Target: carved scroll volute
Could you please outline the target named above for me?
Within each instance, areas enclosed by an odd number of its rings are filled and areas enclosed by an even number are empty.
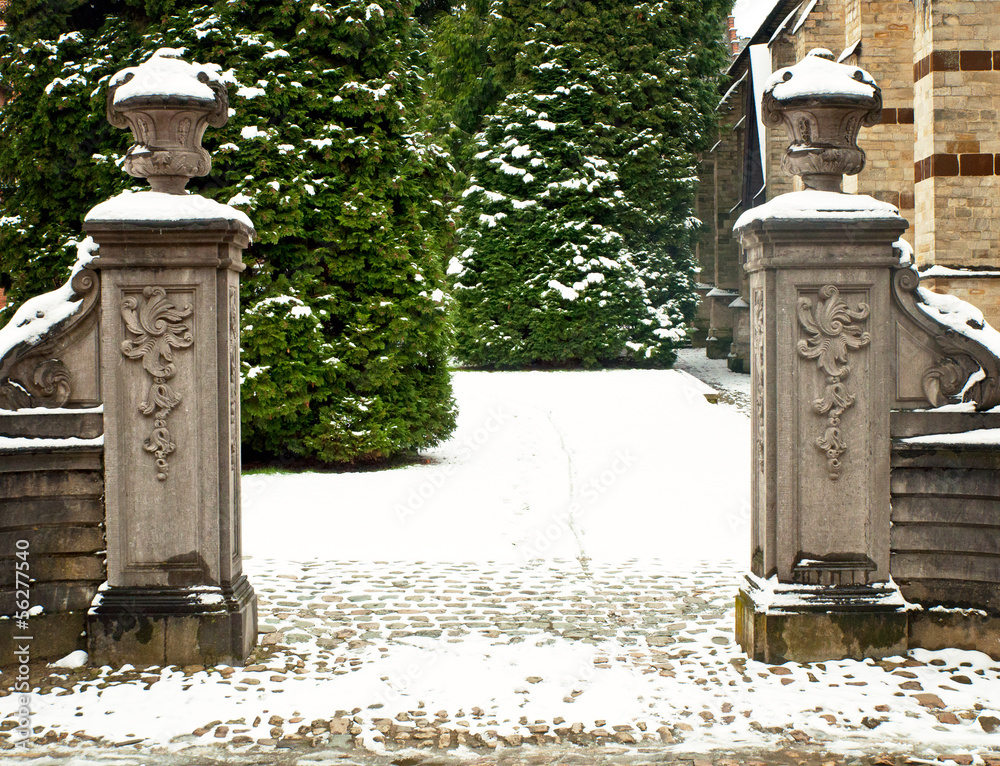
[[[131,129],[135,143],[127,152],[124,166],[127,173],[135,177],[146,178],[154,191],[180,194],[190,178],[208,175],[211,169],[211,157],[200,144],[207,126],[221,127],[228,121],[229,105],[226,86],[220,79],[195,65],[182,61],[177,50],[161,49],[139,67],[123,70],[112,78],[106,99],[107,119],[114,127]],[[164,81],[186,83],[177,93],[162,93],[159,84]]]
[[[80,302],[73,314],[53,326],[34,342],[20,344],[11,349],[0,361],[0,409],[15,410],[34,407],[55,408],[64,407],[73,395],[73,373],[62,360],[63,355],[96,320],[95,308],[98,304],[100,295],[99,276],[91,269],[81,269],[71,278],[70,285],[73,292],[71,300]],[[36,319],[43,320],[45,315],[38,315]]]
[[[918,306],[924,302],[919,293],[919,275],[912,266],[906,265],[895,270],[892,279],[893,305],[896,321],[908,327],[912,334],[926,339],[925,346],[935,358],[920,374],[920,383],[928,406],[937,407],[960,401],[973,402],[977,410],[983,411],[1000,405],[1000,360],[984,345],[968,335],[964,335],[939,321]],[[905,360],[896,360],[897,371],[906,369]]]
[[[778,71],[766,84],[761,106],[762,120],[770,127],[785,126],[790,142],[782,161],[782,168],[788,173],[801,176],[806,189],[841,192],[843,175],[855,175],[865,167],[865,152],[856,144],[860,128],[875,125],[880,121],[882,105],[881,91],[870,75],[858,68],[836,63],[831,53],[824,49],[814,49],[798,64]],[[814,83],[822,83],[823,89],[816,90]]]

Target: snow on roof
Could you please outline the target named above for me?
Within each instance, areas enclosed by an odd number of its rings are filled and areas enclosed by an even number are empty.
[[[722,107],[733,93],[747,78],[747,72],[743,72],[741,76],[735,80],[722,97],[717,105],[717,109]]]
[[[777,27],[768,41],[768,45],[774,42],[785,29],[786,29],[792,18],[802,5],[798,5],[790,11],[787,15]]]
[[[831,94],[844,95],[860,98],[872,98],[879,89],[872,76],[860,68],[834,62],[832,52],[826,49],[816,48],[797,64],[779,70],[772,75],[765,86],[765,90],[770,91],[776,100],[781,101],[821,94]]]
[[[766,21],[776,6],[780,4],[781,0],[737,0],[733,8],[733,12],[737,33],[742,37],[752,37]]]
[[[762,98],[771,77],[772,67],[771,51],[768,45],[764,44],[750,46],[750,67],[757,124],[757,132],[759,147],[760,166],[762,175],[762,180],[766,185],[768,164],[766,160],[767,155],[766,144],[766,127],[763,121],[761,108]]]
[[[8,323],[0,331],[0,359],[21,343],[35,344],[53,327],[73,315],[79,307],[82,298],[74,300],[75,293],[71,285],[72,279],[94,259],[98,246],[90,236],[77,244],[77,260],[71,269],[69,278],[65,284],[53,291],[31,298],[21,305]]]
[[[761,205],[744,212],[734,225],[734,230],[739,230],[754,221],[779,220],[878,219],[899,219],[898,207],[875,199],[867,195],[856,195],[825,191],[807,190],[781,195]]]
[[[792,29],[792,34],[797,33],[804,23],[814,8],[818,0],[811,0],[805,7]]]
[[[128,190],[115,197],[97,205],[89,211],[85,219],[87,222],[116,220],[169,222],[195,220],[233,220],[241,222],[253,231],[253,224],[246,214],[229,206],[196,194],[172,194],[150,191],[133,192]]]
[[[218,65],[203,65],[193,62],[187,62],[182,59],[184,49],[161,48],[141,65],[124,69],[115,74],[109,86],[119,85],[114,97],[114,103],[119,104],[129,99],[150,96],[176,96],[194,98],[210,102],[215,102],[215,94],[205,82],[199,79],[199,75],[205,75],[208,81],[221,82]],[[133,75],[132,80],[124,81],[129,74]]]
[[[862,41],[860,38],[846,48],[844,50],[837,59],[837,63],[842,63],[848,59],[851,56],[860,51]]]

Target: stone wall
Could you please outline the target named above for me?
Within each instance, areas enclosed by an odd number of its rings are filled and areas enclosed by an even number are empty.
[[[26,555],[30,576],[30,605],[43,608],[41,613],[30,617],[33,659],[58,658],[84,646],[85,614],[105,577],[104,492],[101,437],[104,419],[100,411],[34,411],[27,414],[8,411],[0,412],[0,578],[0,615],[8,616],[16,613],[15,558],[19,540],[27,543]],[[14,620],[0,620],[0,657],[13,657]],[[25,436],[31,436],[38,446],[25,446]]]
[[[880,85],[883,97],[883,111],[881,123],[865,131],[861,140],[867,155],[866,169],[862,174],[845,179],[845,192],[866,194],[895,205],[911,225],[904,237],[912,243],[914,232],[913,156],[914,134],[913,88],[912,74],[914,13],[912,2],[884,2],[864,0],[850,0],[846,4],[846,21],[843,44],[845,53],[851,52],[844,62],[858,65],[870,73]]]
[[[697,291],[700,299],[697,313],[692,323],[693,329],[688,335],[693,347],[705,347],[710,327],[710,307],[705,298],[714,270],[714,259],[716,230],[715,221],[715,193],[714,184],[701,183],[695,201],[695,215],[702,223],[696,243],[696,258],[699,270]],[[700,158],[699,171],[699,178],[714,178],[715,155],[708,151]]]
[[[996,206],[1000,193],[1000,136],[997,131],[1000,103],[1000,0],[918,0],[916,7],[916,30],[913,63],[915,138],[916,259],[921,268],[932,264],[971,268],[994,267],[1000,262],[1000,215]],[[989,321],[1000,321],[1000,314],[987,313]]]
[[[894,412],[890,423],[893,437],[891,479],[892,510],[891,551],[891,574],[908,601],[928,604],[984,609],[993,614],[1000,612],[1000,445],[966,444],[907,444],[902,438],[928,432],[939,434],[1000,427],[1000,415],[994,413],[930,412]]]
[[[764,160],[766,169],[766,200],[771,200],[777,196],[802,188],[796,185],[797,179],[781,169],[781,159],[785,154],[789,141],[784,126],[767,127],[766,156]],[[795,38],[788,34],[781,34],[770,44],[771,56],[771,72],[790,66],[797,62],[796,53],[797,46]]]
[[[743,77],[727,92],[719,106],[719,140],[710,153],[712,174],[702,174],[700,187],[712,190],[711,203],[713,209],[705,214],[712,222],[712,240],[706,245],[712,248],[708,264],[701,277],[707,288],[704,292],[703,303],[707,310],[709,322],[707,353],[710,358],[726,358],[733,336],[734,311],[728,306],[738,295],[743,278],[739,244],[732,232],[732,227],[742,209],[740,205],[743,185],[743,167],[747,127],[745,118],[748,78]]]
[[[829,49],[836,57],[844,46],[844,19],[848,10],[845,6],[854,4],[860,0],[849,2],[843,0],[825,0],[825,2],[818,2],[804,19],[796,18],[796,26],[789,30],[793,37],[795,46],[795,61],[801,60],[813,49],[817,47]]]

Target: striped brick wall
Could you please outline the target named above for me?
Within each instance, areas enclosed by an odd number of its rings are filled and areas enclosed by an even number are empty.
[[[915,121],[914,182],[916,209],[916,251],[918,264],[974,268],[997,268],[1000,264],[1000,56],[996,43],[1000,36],[1000,0],[935,0],[917,4],[912,77]],[[991,323],[1000,323],[1000,315],[991,305],[983,306]]]
[[[879,84],[883,95],[883,111],[881,123],[861,132],[860,142],[867,155],[866,167],[862,174],[845,179],[845,191],[866,194],[899,207],[901,213],[911,224],[904,237],[911,241],[914,233],[915,202],[913,190],[914,176],[913,154],[914,136],[913,86],[911,74],[913,57],[914,9],[911,1],[886,1],[848,0],[843,29],[843,47],[854,52],[844,62],[855,64],[870,72]]]

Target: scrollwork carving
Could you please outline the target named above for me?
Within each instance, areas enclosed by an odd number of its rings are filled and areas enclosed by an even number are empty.
[[[122,341],[121,349],[124,356],[133,360],[140,360],[143,367],[152,379],[147,397],[139,406],[140,413],[154,417],[153,430],[143,443],[144,450],[155,455],[158,481],[166,481],[169,472],[168,457],[177,449],[167,424],[167,419],[174,408],[181,403],[183,397],[172,388],[169,381],[175,376],[174,349],[191,347],[194,341],[189,320],[193,313],[193,307],[178,308],[168,297],[162,287],[145,287],[141,299],[132,295],[123,298],[120,308],[126,331],[136,338]]]
[[[957,360],[943,357],[926,370],[921,381],[922,389],[929,403],[936,408],[949,403],[953,397],[961,392],[969,376],[963,367]]]
[[[809,337],[799,340],[797,347],[799,354],[806,359],[815,359],[819,368],[827,377],[823,394],[813,401],[813,408],[819,414],[827,416],[827,423],[823,434],[815,440],[816,447],[825,453],[830,480],[839,480],[842,468],[841,456],[848,449],[841,430],[841,417],[856,402],[845,382],[851,371],[847,352],[865,347],[870,343],[871,337],[859,323],[869,318],[870,310],[868,304],[860,303],[858,309],[851,309],[841,297],[838,288],[832,285],[827,285],[819,290],[820,299],[814,307],[812,300],[806,297],[799,297],[797,309],[798,318]]]
[[[755,400],[756,434],[756,454],[757,470],[760,475],[764,476],[765,456],[765,410],[764,361],[764,306],[763,289],[756,288],[751,295],[752,317],[752,372]]]
[[[928,353],[935,358],[924,370],[914,370],[901,359],[896,359],[897,375],[919,375],[926,406],[936,407],[960,400],[974,403],[977,410],[986,410],[1000,405],[1000,362],[990,349],[969,335],[964,335],[938,321],[919,307],[923,302],[918,290],[920,278],[913,266],[907,265],[895,269],[892,282],[893,304],[896,321],[904,324],[915,337],[924,337]]]
[[[99,301],[99,278],[93,270],[81,269],[71,278],[72,300],[79,302],[78,308],[67,318],[51,327],[35,341],[19,343],[0,359],[0,409],[15,410],[34,407],[57,408],[66,405],[73,393],[73,375],[61,358],[64,352],[77,341],[96,321],[95,307]],[[38,320],[44,320],[44,316],[38,315]]]

